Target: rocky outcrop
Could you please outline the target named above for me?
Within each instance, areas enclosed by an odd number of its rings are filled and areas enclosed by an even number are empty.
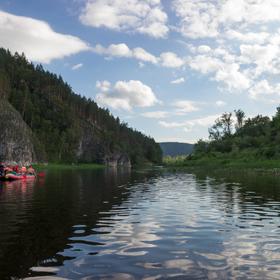
[[[34,145],[34,138],[31,130],[24,121],[19,113],[10,105],[8,101],[2,99],[0,102],[0,161],[8,163],[15,162],[22,164],[27,164],[32,163],[37,161]]]
[[[103,163],[104,155],[105,154],[103,142],[102,144],[101,139],[99,131],[92,124],[88,123],[84,123],[80,129],[81,129],[81,134],[78,145],[77,149],[76,156],[79,162],[88,163],[93,163],[91,162],[99,163]]]
[[[104,158],[104,163],[109,166],[112,167],[122,166],[125,167],[131,167],[131,162],[128,156],[128,155],[120,153],[113,153],[115,154],[107,155]]]
[[[93,124],[89,123],[84,123],[81,129],[82,129],[81,137],[79,143],[76,155],[78,159],[78,161],[86,163],[90,163],[94,162],[102,164],[113,167],[122,166],[127,167],[131,167],[131,162],[128,155],[120,152],[113,153],[107,150],[105,146],[101,139],[102,139],[102,133],[98,127]]]

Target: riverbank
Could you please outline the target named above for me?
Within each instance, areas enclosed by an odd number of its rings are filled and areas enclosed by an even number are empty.
[[[181,169],[192,170],[196,169],[215,170],[215,169],[222,170],[242,170],[262,172],[275,174],[280,175],[280,160],[265,159],[243,158],[230,158],[225,156],[223,157],[206,157],[198,158],[186,157],[164,158],[163,162],[165,167],[174,170]]]
[[[43,170],[41,169],[47,170],[52,169],[61,170],[80,169],[102,169],[106,167],[105,165],[92,163],[90,164],[63,164],[51,163],[49,164],[38,164],[34,165],[34,168],[37,170]]]

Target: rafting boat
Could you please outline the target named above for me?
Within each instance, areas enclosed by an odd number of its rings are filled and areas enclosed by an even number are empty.
[[[34,175],[28,174],[24,175],[26,174],[10,173],[9,173],[4,176],[0,177],[0,180],[4,181],[7,180],[32,180],[36,178],[36,176]]]

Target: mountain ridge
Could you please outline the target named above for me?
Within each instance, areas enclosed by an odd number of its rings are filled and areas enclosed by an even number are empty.
[[[190,154],[192,153],[194,146],[194,144],[178,142],[160,142],[157,144],[159,144],[163,152],[163,156],[172,156],[172,157]]]

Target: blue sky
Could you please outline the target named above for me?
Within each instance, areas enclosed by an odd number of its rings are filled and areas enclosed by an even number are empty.
[[[208,128],[220,114],[242,108],[248,117],[258,114],[273,115],[280,100],[280,0],[274,0],[147,0],[50,0],[46,1],[30,0],[0,0],[0,45],[13,51],[24,52],[29,59],[36,63],[42,63],[45,68],[62,76],[73,88],[75,92],[93,99],[102,107],[108,107],[112,113],[133,127],[153,137],[158,141],[194,142],[201,138],[208,138]]]

